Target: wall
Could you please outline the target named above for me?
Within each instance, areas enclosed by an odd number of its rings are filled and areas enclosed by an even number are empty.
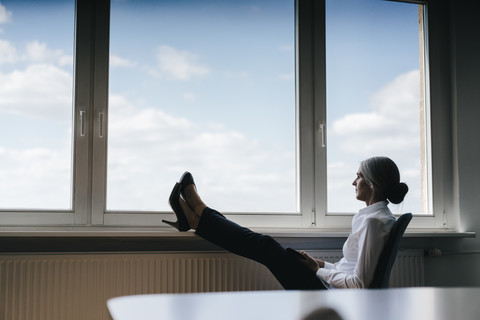
[[[454,198],[455,206],[459,212],[459,226],[461,231],[474,231],[478,234],[476,238],[456,239],[443,239],[431,240],[430,246],[442,249],[443,254],[439,257],[430,257],[425,260],[425,284],[435,286],[480,286],[480,240],[478,236],[480,232],[480,104],[480,22],[476,8],[475,1],[465,0],[442,0],[448,12],[450,21],[442,21],[450,28],[450,33],[441,36],[450,37],[451,49],[452,93],[452,123],[454,152],[452,156],[454,169],[457,173],[454,189]]]

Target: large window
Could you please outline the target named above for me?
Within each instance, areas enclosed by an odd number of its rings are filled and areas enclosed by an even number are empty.
[[[392,208],[395,213],[411,211],[423,218],[421,226],[440,226],[441,217],[435,215],[433,184],[442,183],[431,172],[429,127],[427,38],[425,33],[426,7],[417,1],[347,0],[149,1],[109,0],[57,1],[0,1],[0,78],[0,104],[2,139],[0,143],[1,215],[3,225],[91,226],[160,227],[162,218],[172,218],[167,201],[170,189],[185,169],[194,173],[199,188],[207,203],[247,226],[274,227],[349,227],[351,215],[364,205],[355,200],[352,182],[360,161],[370,156],[385,155],[395,160],[411,190],[403,206]]]

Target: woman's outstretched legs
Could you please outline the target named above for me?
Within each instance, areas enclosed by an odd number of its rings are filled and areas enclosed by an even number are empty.
[[[299,289],[308,290],[325,289],[321,281],[293,256],[287,253],[286,249],[270,236],[256,233],[229,220],[217,211],[207,207],[198,194],[195,185],[191,184],[184,187],[183,192],[185,200],[180,199],[180,203],[189,224],[192,229],[196,230],[196,234],[209,241],[233,253],[256,261],[266,266],[273,274],[285,289]]]

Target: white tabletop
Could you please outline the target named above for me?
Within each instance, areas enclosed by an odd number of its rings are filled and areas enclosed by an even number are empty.
[[[160,294],[129,296],[110,299],[107,304],[113,320],[188,319],[203,319],[207,320],[226,319],[240,320],[251,319],[304,319],[317,309],[330,308],[336,311],[342,320],[395,320],[399,319],[446,320],[475,320],[480,319],[480,288],[406,288],[402,289],[374,290],[351,290],[341,289],[325,291],[266,291],[214,293],[176,294]]]

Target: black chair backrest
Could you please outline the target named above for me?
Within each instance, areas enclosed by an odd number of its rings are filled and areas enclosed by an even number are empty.
[[[405,213],[398,218],[395,222],[390,232],[389,238],[381,254],[375,270],[374,277],[372,282],[369,288],[388,288],[389,284],[390,274],[398,252],[400,244],[400,242],[407,227],[412,218],[412,213]]]

